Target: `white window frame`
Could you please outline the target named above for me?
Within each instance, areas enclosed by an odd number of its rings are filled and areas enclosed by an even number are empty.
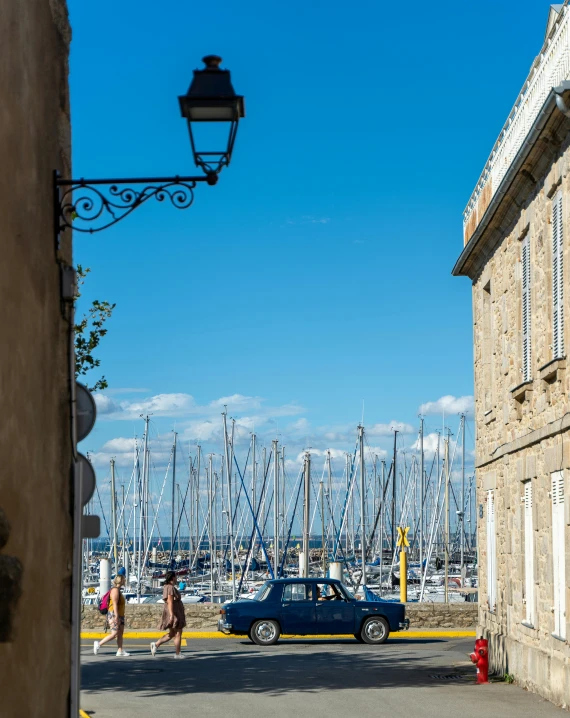
[[[487,490],[487,521],[486,525],[487,533],[486,539],[487,547],[487,598],[489,610],[493,612],[496,611],[497,595],[497,577],[496,542],[495,503],[495,499],[494,490]]]
[[[531,331],[532,323],[531,280],[530,234],[527,234],[523,241],[521,251],[522,275],[522,354],[523,383],[532,380],[532,335]]]
[[[566,640],[566,610],[565,549],[564,482],[564,471],[558,471],[551,474],[551,489],[552,509],[553,571],[554,625],[553,636],[562,640]]]
[[[526,611],[524,623],[529,626],[534,627],[535,613],[535,590],[534,567],[534,538],[533,515],[533,498],[532,483],[530,480],[524,483],[524,572],[525,605]]]
[[[564,270],[563,251],[564,243],[563,220],[563,200],[562,193],[560,190],[554,197],[552,205],[552,292],[553,304],[552,327],[552,349],[553,359],[563,358],[565,352],[564,341]]]

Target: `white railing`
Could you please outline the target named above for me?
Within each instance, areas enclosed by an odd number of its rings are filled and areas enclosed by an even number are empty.
[[[531,69],[530,73],[500,134],[463,214],[464,228],[464,240],[467,242],[523,143],[543,104],[550,90],[570,77],[570,15],[569,0],[565,0],[560,13]],[[484,190],[484,205],[479,207],[479,201]],[[475,211],[475,220],[470,222]],[[469,231],[468,235],[466,229],[469,222]]]

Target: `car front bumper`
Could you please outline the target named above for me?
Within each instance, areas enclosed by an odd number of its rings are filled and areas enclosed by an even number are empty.
[[[231,634],[233,626],[225,621],[224,619],[220,618],[218,621],[218,630],[223,633],[227,635]]]
[[[399,623],[399,630],[408,630],[410,625],[410,621],[409,619],[405,619],[404,621]]]

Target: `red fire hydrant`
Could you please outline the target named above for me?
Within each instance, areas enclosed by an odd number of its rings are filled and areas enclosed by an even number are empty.
[[[488,684],[488,667],[489,663],[488,656],[488,640],[484,639],[482,637],[476,640],[474,652],[470,654],[470,658],[477,668],[477,684]]]

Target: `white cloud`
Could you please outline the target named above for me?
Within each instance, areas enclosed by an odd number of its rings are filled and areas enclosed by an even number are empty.
[[[327,224],[332,220],[328,217],[317,217],[310,215],[306,215],[298,219],[294,219],[290,218],[286,220],[286,225],[299,225],[322,224]]]
[[[97,415],[99,416],[116,413],[121,410],[120,406],[110,397],[106,395],[95,393],[97,394],[93,394],[96,405],[97,411]]]
[[[108,420],[132,420],[148,414],[155,416],[184,418],[194,415],[212,417],[219,417],[226,406],[229,418],[234,413],[255,410],[264,421],[269,417],[293,416],[302,412],[303,408],[294,402],[276,407],[263,406],[263,399],[259,397],[251,397],[238,394],[219,398],[204,406],[198,405],[192,395],[184,393],[165,393],[149,397],[144,399],[117,401],[105,394],[94,394],[100,416]]]
[[[419,414],[424,415],[440,415],[444,413],[447,415],[464,413],[470,415],[473,413],[474,401],[474,396],[469,396],[457,397],[450,395],[446,395],[433,402],[428,402],[420,406],[419,410]]]
[[[423,444],[424,452],[427,456],[431,456],[435,454],[439,445],[440,454],[443,456],[444,444],[440,434],[435,432],[424,435]],[[411,447],[413,451],[420,451],[421,446],[420,443],[420,438],[418,438]]]
[[[392,436],[395,430],[403,434],[414,434],[416,430],[412,425],[402,422],[392,421],[388,424],[380,423],[376,424],[369,428],[365,428],[365,433],[370,436]]]
[[[130,438],[118,437],[106,442],[101,448],[101,450],[110,453],[116,453],[133,452],[135,447],[136,442],[136,438]]]

